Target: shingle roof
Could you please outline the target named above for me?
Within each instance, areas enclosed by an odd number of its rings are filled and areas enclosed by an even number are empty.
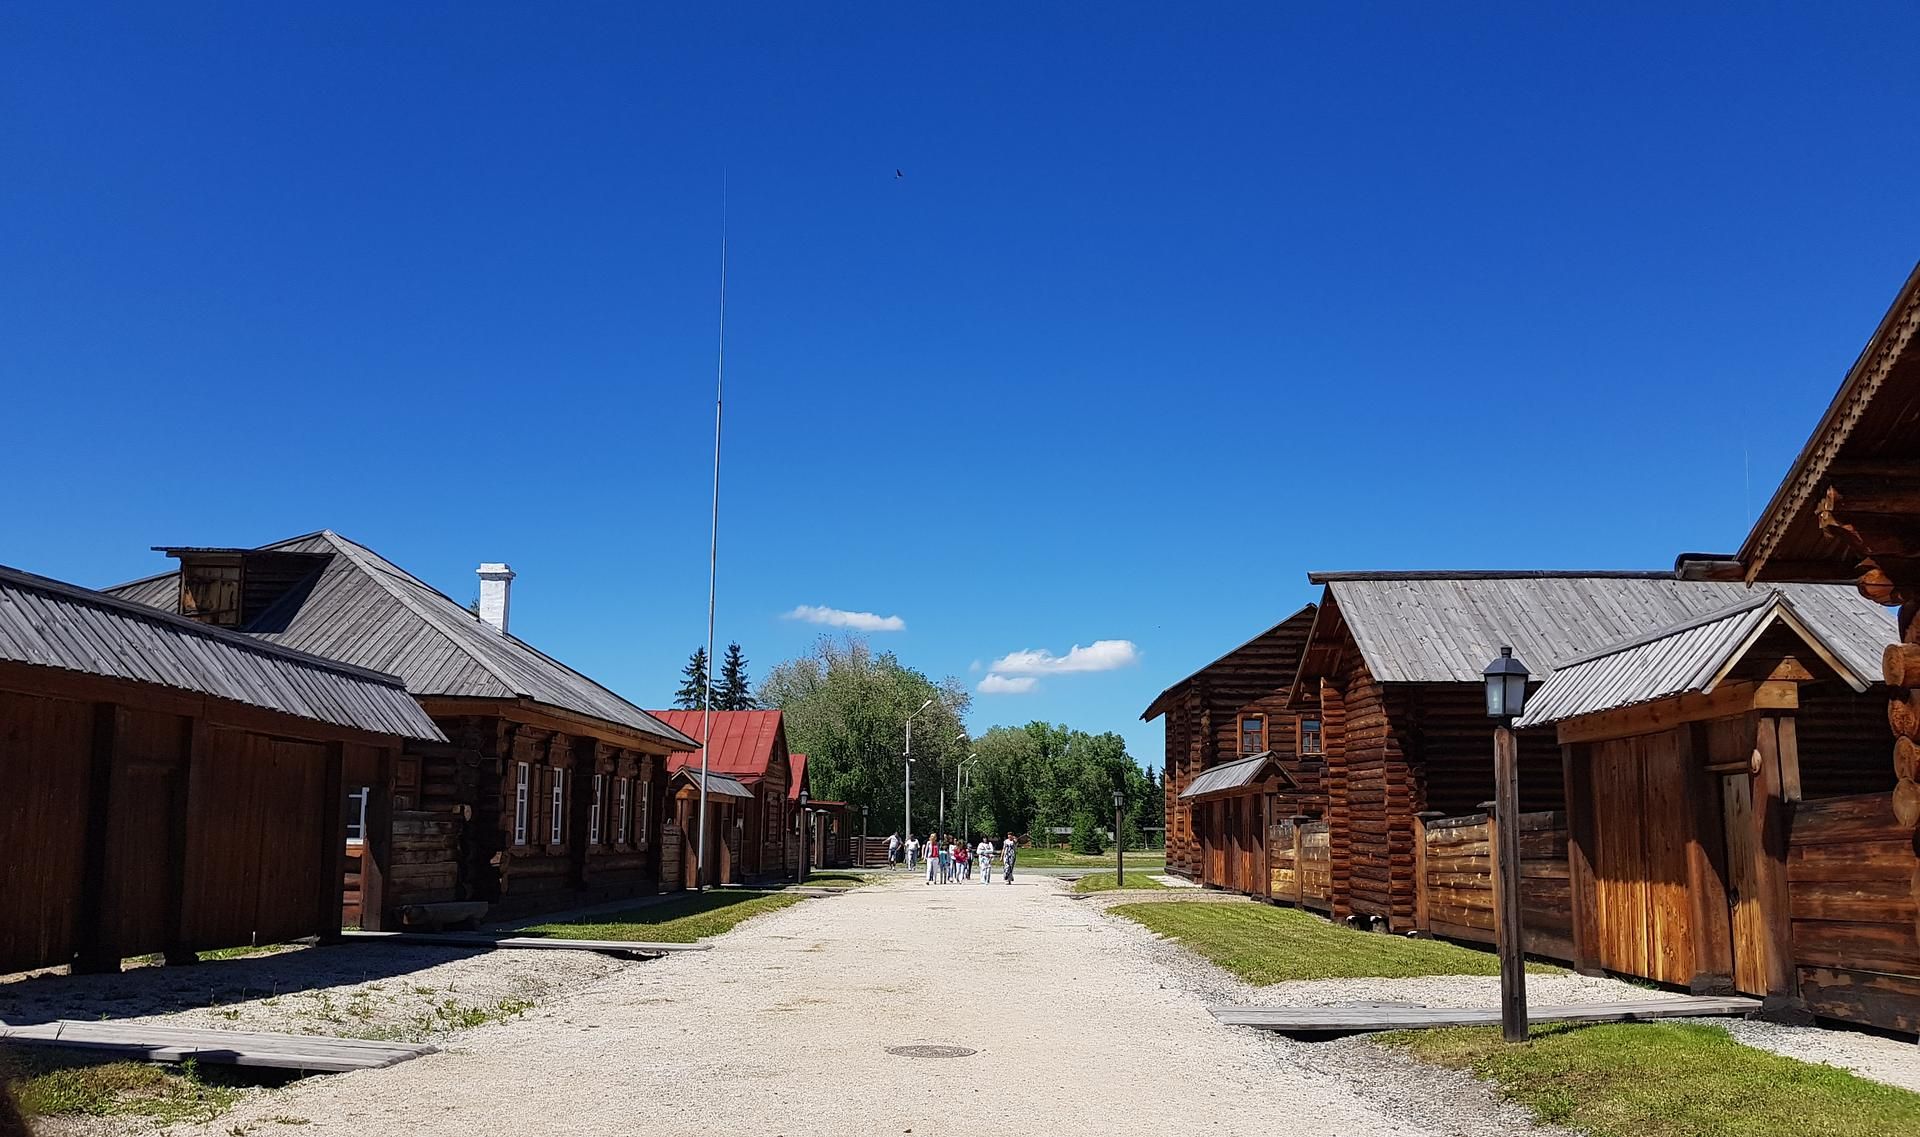
[[[461,605],[365,547],[329,530],[260,547],[267,550],[332,554],[308,586],[294,589],[241,630],[262,640],[400,676],[415,697],[518,698],[633,729],[681,750],[699,744],[607,689],[510,634],[498,632]],[[107,591],[127,599],[170,610],[178,601],[178,572],[143,579]]]
[[[1606,645],[1719,612],[1754,595],[1741,583],[1681,580],[1666,573],[1424,573],[1310,574],[1310,581],[1325,584],[1374,677],[1382,682],[1482,682],[1482,670],[1504,644],[1537,675]],[[1871,674],[1893,630],[1893,617],[1846,585],[1794,584],[1778,586],[1804,618],[1835,630],[1842,654],[1854,669]]]
[[[1845,647],[1884,627],[1892,643],[1892,623],[1870,617],[1885,611],[1877,605],[1851,611],[1853,626],[1833,627],[1829,621],[1803,619],[1795,604],[1779,591],[1769,591],[1722,611],[1614,645],[1559,666],[1530,698],[1526,714],[1515,725],[1534,726],[1692,693],[1711,693],[1752,644],[1773,625],[1786,625],[1857,691],[1865,691],[1874,672],[1858,670]]]
[[[724,773],[744,781],[756,781],[766,776],[783,733],[783,716],[780,710],[712,711],[711,743],[708,747],[708,770]],[[697,742],[701,739],[703,711],[674,709],[648,712],[663,723]],[[675,755],[671,760],[671,768],[687,767],[698,769],[700,756],[696,751]]]
[[[1275,761],[1273,752],[1269,750],[1209,768],[1196,776],[1186,789],[1178,795],[1180,799],[1196,798],[1244,788],[1255,783],[1270,771],[1278,773],[1291,784],[1291,779]]]
[[[163,686],[349,728],[442,742],[446,738],[395,676],[307,654],[206,625],[113,596],[0,566],[0,660]]]

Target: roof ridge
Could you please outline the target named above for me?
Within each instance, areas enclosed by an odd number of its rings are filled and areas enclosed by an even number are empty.
[[[228,643],[253,652],[285,658],[327,670],[405,689],[404,680],[393,674],[291,648],[239,632],[194,620],[168,611],[9,566],[0,563],[0,578],[30,588],[59,595],[76,602],[112,610],[133,618],[176,628],[181,631]]]
[[[1553,671],[1588,663],[1713,623],[1771,604],[1784,604],[1788,600],[1779,590],[1770,590],[1750,599],[1601,647],[1585,654],[1551,664],[1548,670]]]
[[[1596,569],[1592,570],[1498,570],[1362,570],[1310,571],[1307,575],[1310,584],[1377,581],[1537,579],[1678,579],[1672,569],[1652,570]]]
[[[385,574],[365,559],[370,557],[389,565],[393,564],[377,553],[329,529],[323,529],[317,534],[330,542],[351,563],[374,579],[378,585],[450,643],[463,655],[476,662],[499,682],[515,697],[522,695],[517,686],[507,675],[491,662],[462,642],[437,617],[385,578]],[[394,564],[396,572],[430,588]],[[452,603],[457,603],[436,590],[429,589]]]

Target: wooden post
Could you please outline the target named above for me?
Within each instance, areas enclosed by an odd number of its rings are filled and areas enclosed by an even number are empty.
[[[111,860],[110,840],[113,773],[124,713],[115,703],[94,703],[90,774],[80,897],[74,915],[72,973],[112,973],[120,970],[120,957],[109,930],[115,924],[112,914],[107,912],[108,877]]]
[[[1529,1037],[1524,965],[1524,933],[1521,920],[1519,821],[1516,740],[1510,725],[1504,722],[1495,731],[1495,793],[1488,828],[1494,862],[1495,923],[1500,969],[1503,1037],[1509,1042],[1523,1042]]]
[[[323,792],[320,847],[317,851],[324,874],[314,918],[317,940],[323,944],[340,942],[343,917],[345,827],[344,810],[344,745],[338,742],[330,742],[324,748]],[[363,866],[369,858],[363,850]]]
[[[1758,902],[1765,941],[1763,949],[1769,1013],[1786,1018],[1803,1017],[1805,1008],[1799,1004],[1797,974],[1793,961],[1788,887],[1786,871],[1788,808],[1784,799],[1785,781],[1780,752],[1777,715],[1762,715],[1759,719],[1755,745],[1759,755],[1759,772],[1752,776],[1752,821],[1755,827],[1754,879],[1759,889]]]
[[[1431,935],[1430,892],[1428,877],[1428,822],[1445,817],[1444,811],[1430,810],[1414,814],[1414,844],[1415,930],[1423,937]]]
[[[1291,837],[1294,873],[1295,895],[1294,899],[1296,908],[1304,910],[1305,885],[1304,880],[1303,841],[1303,829],[1310,819],[1304,814],[1295,814],[1291,817],[1292,827]]]

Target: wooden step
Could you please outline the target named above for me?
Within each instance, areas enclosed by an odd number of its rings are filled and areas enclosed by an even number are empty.
[[[1500,1025],[1498,1008],[1437,1008],[1373,1003],[1310,1007],[1221,1006],[1209,1009],[1216,1019],[1224,1024],[1293,1033],[1358,1033],[1406,1029]],[[1737,996],[1679,996],[1670,998],[1536,1007],[1530,1009],[1529,1024],[1618,1022],[1680,1017],[1744,1016],[1761,1010],[1761,1000]]]
[[[389,1066],[438,1051],[435,1046],[332,1037],[174,1027],[138,1022],[94,1022],[63,1020],[32,1025],[0,1025],[0,1039],[12,1044],[97,1050],[132,1058],[165,1062],[193,1061],[317,1072],[341,1072]]]

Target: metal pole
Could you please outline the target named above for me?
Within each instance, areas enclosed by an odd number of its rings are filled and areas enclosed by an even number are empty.
[[[913,715],[909,715],[906,721],[906,735],[904,759],[905,763],[905,800],[903,816],[903,830],[910,836],[913,830],[911,819],[911,725]]]
[[[706,849],[709,755],[715,611],[717,575],[717,529],[719,498],[723,400],[727,246],[726,221],[726,184],[723,170],[722,235],[717,357],[714,462],[710,542],[708,632],[705,689],[703,693],[701,768],[699,787],[699,812],[696,854],[696,881],[699,888],[706,887],[704,863]]]
[[[1515,737],[1509,720],[1495,728],[1495,795],[1489,820],[1496,858],[1494,881],[1497,945],[1500,966],[1502,1031],[1506,1042],[1522,1042],[1528,1039],[1528,1017],[1524,967],[1524,935],[1521,912],[1520,879],[1520,840]]]
[[[1116,887],[1124,887],[1124,846],[1121,836],[1122,831],[1123,799],[1117,792],[1115,798],[1114,831],[1116,855]]]

